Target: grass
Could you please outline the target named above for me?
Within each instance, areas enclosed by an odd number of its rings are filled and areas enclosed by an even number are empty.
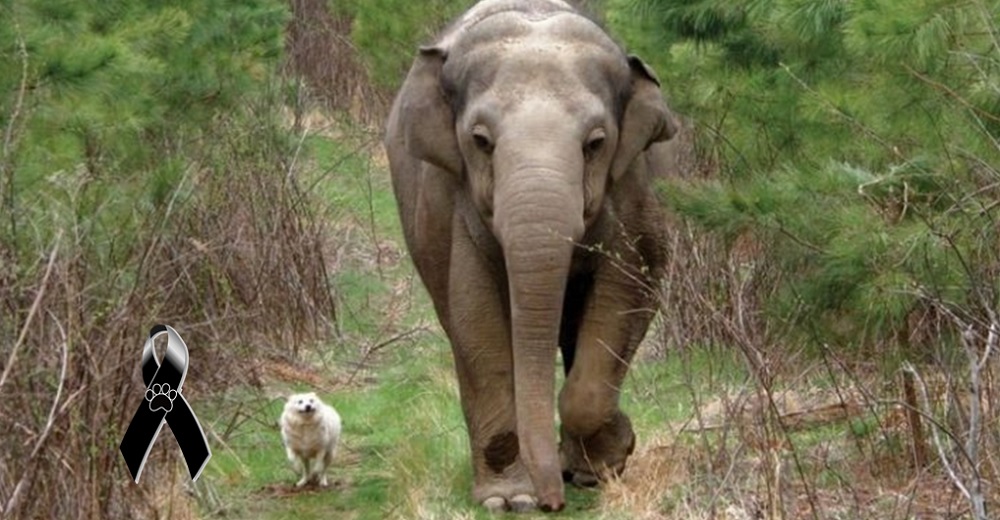
[[[339,518],[450,518],[454,517],[489,518],[470,500],[471,476],[466,433],[459,406],[457,388],[447,347],[438,335],[428,335],[421,341],[381,359],[378,382],[321,393],[321,397],[338,409],[344,421],[343,445],[331,474],[332,488],[297,493],[290,489],[296,477],[285,459],[277,423],[283,404],[278,395],[307,388],[301,384],[274,384],[262,392],[244,390],[220,399],[205,412],[214,431],[224,430],[235,414],[232,403],[258,403],[251,417],[232,430],[222,449],[217,448],[203,478],[216,486],[226,506],[219,515],[268,519],[321,517],[335,511]],[[647,397],[651,386],[677,373],[678,362],[656,362],[640,366],[624,394],[624,406],[632,413],[641,440],[662,438],[667,423],[690,414],[690,407],[682,392],[665,392],[653,403]],[[581,518],[617,518],[601,508],[601,492],[569,487],[567,514]]]
[[[237,517],[274,518],[328,518],[331,511],[342,513],[344,518],[383,518],[399,507],[407,475],[415,473],[412,465],[429,466],[428,459],[448,461],[448,455],[459,450],[461,419],[456,410],[448,410],[446,390],[439,387],[429,373],[415,376],[412,369],[408,374],[386,374],[384,383],[351,390],[320,394],[326,401],[336,407],[344,422],[343,440],[336,466],[331,472],[332,488],[296,493],[290,487],[297,478],[286,460],[277,424],[283,403],[279,398],[267,399],[267,404],[231,436],[224,450],[218,451],[205,477],[218,482],[222,494]],[[270,395],[305,389],[303,385],[290,385],[282,391],[276,387],[269,389]],[[260,396],[250,394],[233,398],[262,400]],[[426,410],[426,414],[413,419],[415,409]],[[226,418],[226,411],[219,410],[218,418]]]
[[[460,409],[450,352],[441,334],[422,334],[417,341],[382,353],[372,379],[361,384],[344,384],[351,376],[346,353],[333,358],[328,369],[303,368],[300,381],[274,381],[261,390],[244,389],[216,399],[205,412],[213,431],[230,431],[202,478],[215,487],[224,507],[207,516],[273,519],[318,517],[336,512],[339,518],[491,518],[470,499],[472,479],[465,428]],[[739,379],[739,366],[733,363],[722,366],[718,354],[708,352],[637,363],[623,392],[623,407],[631,414],[641,443],[634,478],[646,481],[644,486],[630,486],[656,496],[643,498],[641,508],[670,495],[670,488],[660,489],[659,482],[670,482],[662,473],[673,466],[661,456],[647,457],[648,452],[672,453],[671,431],[692,416],[691,384],[701,393],[708,387],[706,375],[726,380]],[[291,488],[296,477],[285,459],[277,423],[282,407],[281,395],[316,387],[333,389],[319,394],[337,409],[345,422],[341,450],[331,474],[332,488],[297,492]],[[607,492],[567,487],[567,517],[602,519],[630,518],[637,499],[623,483]],[[699,375],[686,383],[684,374]],[[226,426],[238,421],[236,428]]]
[[[203,518],[340,518],[351,519],[412,518],[484,519],[492,517],[471,500],[472,479],[468,445],[449,348],[434,319],[429,302],[404,253],[387,175],[367,158],[374,148],[339,144],[330,139],[309,138],[304,151],[323,181],[318,183],[338,231],[335,276],[341,332],[338,342],[301,353],[300,359],[262,361],[262,384],[213,397],[199,407],[213,445],[213,458],[197,486]],[[882,415],[864,414],[786,432],[776,426],[770,409],[759,404],[763,395],[736,349],[692,346],[657,359],[640,352],[622,391],[622,406],[632,419],[639,443],[624,476],[595,490],[567,487],[567,510],[555,516],[602,520],[679,518],[694,519],[775,517],[779,508],[787,518],[811,517],[844,518],[871,513],[886,518],[909,518],[899,499],[871,498],[865,486],[887,483],[871,472],[869,462],[882,452],[906,450],[897,433],[886,432]],[[343,416],[342,446],[330,475],[332,487],[299,491],[292,486],[297,478],[286,459],[277,424],[286,393],[314,389]],[[787,376],[774,390],[789,390],[799,409],[808,409],[833,394],[823,376],[810,373]],[[804,489],[830,503],[802,500]],[[896,489],[919,495],[896,481]],[[523,518],[551,517],[534,513]]]

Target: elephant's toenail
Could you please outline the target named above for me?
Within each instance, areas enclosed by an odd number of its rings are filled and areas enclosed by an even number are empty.
[[[507,502],[504,498],[500,497],[489,497],[482,502],[483,507],[485,507],[489,512],[494,513],[498,513],[503,512],[507,510]]]
[[[514,496],[509,503],[512,511],[520,513],[534,511],[537,507],[537,503],[534,497],[524,494]]]

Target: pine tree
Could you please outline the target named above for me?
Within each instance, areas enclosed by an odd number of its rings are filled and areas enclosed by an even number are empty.
[[[923,430],[931,433],[947,477],[968,503],[973,518],[985,520],[991,491],[983,485],[997,474],[980,454],[996,451],[998,439],[983,426],[996,423],[996,405],[989,388],[1000,340],[1000,203],[1000,1],[839,0],[771,0],[736,2],[713,0],[611,0],[609,19],[659,71],[674,108],[692,117],[703,161],[717,169],[711,181],[670,183],[662,192],[676,212],[729,243],[752,241],[759,253],[748,277],[767,280],[764,327],[770,335],[769,347],[784,352],[784,345],[812,345],[816,353],[875,363],[890,385],[901,378],[915,461],[919,467],[929,463]],[[922,371],[943,374],[950,383],[937,399],[950,404],[940,411],[916,397]],[[936,418],[924,422],[916,410]],[[952,440],[939,438],[943,428]]]
[[[65,2],[57,0],[12,3],[0,10],[1,69],[10,73],[0,75],[0,128],[9,129],[2,164],[5,175],[0,181],[4,214],[3,236],[14,242],[46,243],[58,225],[27,230],[27,223],[56,214],[86,216],[88,225],[118,229],[129,224],[136,200],[157,204],[175,186],[184,167],[186,149],[197,143],[208,122],[219,114],[238,109],[265,84],[280,55],[287,8],[277,0],[199,2],[184,0],[147,4],[122,0]]]
[[[947,302],[947,308],[972,324],[1000,302],[995,273],[1000,269],[995,222],[1000,141],[1000,45],[997,38],[1000,2],[932,2],[880,0],[861,2],[778,0],[758,2],[619,0],[611,2],[609,20],[658,69],[671,102],[681,113],[695,115],[702,152],[720,166],[719,179],[699,185],[676,185],[665,191],[677,211],[728,237],[750,232],[765,249],[768,260],[781,268],[781,297],[773,302],[772,314],[815,340],[850,347],[879,346],[895,349],[909,317],[932,304]]]

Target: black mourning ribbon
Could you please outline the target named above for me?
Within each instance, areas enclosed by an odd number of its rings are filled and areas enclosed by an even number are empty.
[[[147,388],[142,402],[134,414],[119,448],[134,480],[137,484],[149,453],[164,422],[170,427],[179,445],[193,481],[198,478],[211,456],[205,435],[194,413],[180,392],[187,372],[189,358],[186,344],[174,329],[165,325],[156,325],[151,330],[143,351],[141,364],[143,380]],[[154,338],[162,334],[168,334],[168,343],[162,364],[155,359]]]

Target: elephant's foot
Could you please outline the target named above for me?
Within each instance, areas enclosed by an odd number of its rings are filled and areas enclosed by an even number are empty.
[[[529,512],[538,509],[533,484],[519,461],[501,474],[493,474],[484,482],[476,484],[473,491],[473,498],[491,512],[495,513],[508,511],[517,512]]]
[[[601,481],[620,475],[624,470],[627,459],[634,451],[635,437],[629,418],[620,411],[594,433],[585,437],[575,437],[567,435],[563,427],[561,434],[560,454],[562,464],[564,481],[569,482],[581,487],[594,487]]]

